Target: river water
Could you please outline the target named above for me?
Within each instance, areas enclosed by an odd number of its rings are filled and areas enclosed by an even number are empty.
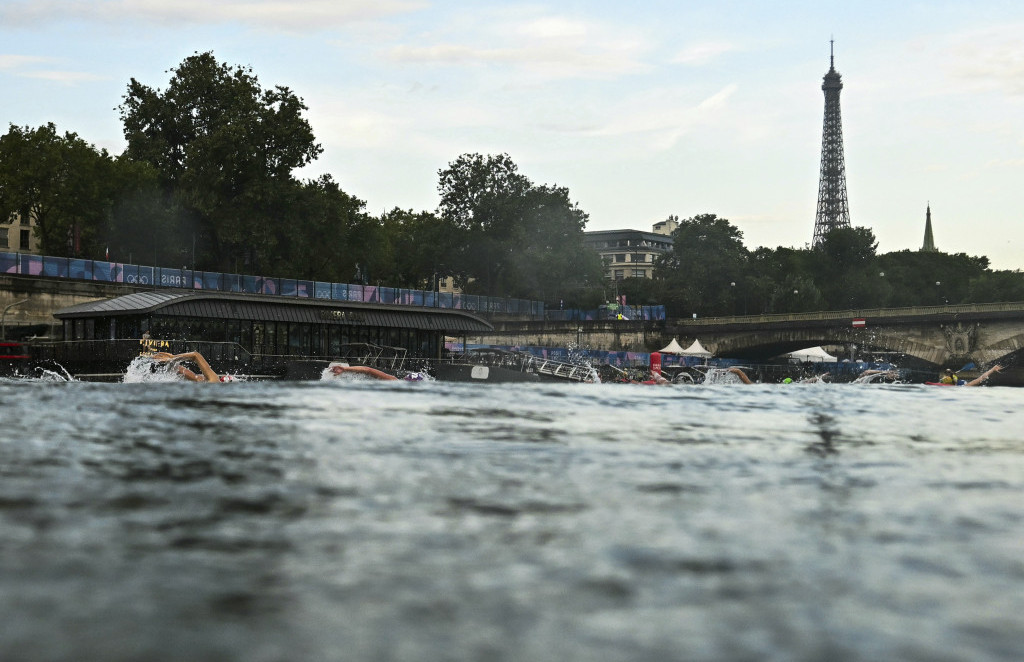
[[[551,384],[507,385],[347,381],[299,383],[66,383],[36,380],[0,380],[0,660],[204,661],[385,660],[609,661],[880,660],[1024,660],[1024,389],[827,384],[674,386]]]

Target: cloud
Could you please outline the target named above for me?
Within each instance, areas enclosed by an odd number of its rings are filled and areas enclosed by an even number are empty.
[[[995,159],[986,163],[986,167],[995,169],[1016,168],[1024,167],[1024,159]]]
[[[966,91],[1000,91],[1010,96],[1024,95],[1024,46],[1020,39],[1024,24],[1017,24],[957,35],[952,41],[947,54],[946,72]]]
[[[472,23],[448,27],[453,36],[428,35],[420,38],[425,42],[433,36],[433,43],[399,44],[385,52],[388,59],[396,63],[457,66],[501,66],[520,70],[540,79],[591,78],[612,78],[648,69],[642,58],[648,47],[642,39],[631,36],[619,27],[595,21],[584,21],[561,16],[545,15],[532,17],[497,18],[490,20],[485,16],[475,16]],[[481,30],[481,25],[494,27]]]
[[[687,108],[680,101],[670,99],[642,100],[639,107],[634,105],[633,109],[619,109],[615,114],[619,118],[588,134],[598,136],[618,136],[634,134],[649,134],[653,149],[664,150],[672,148],[681,137],[689,133],[698,126],[709,123],[720,114],[730,98],[738,89],[737,84],[729,84],[701,101],[697,105]]]
[[[46,80],[68,84],[105,79],[105,77],[90,73],[50,69],[34,69],[35,65],[51,65],[60,63],[60,59],[56,58],[41,56],[9,55],[0,55],[0,71],[6,71],[18,77]]]
[[[453,44],[440,44],[432,46],[419,47],[402,45],[391,49],[388,55],[392,61],[403,63],[438,64],[474,66],[481,65],[502,65],[523,68],[548,79],[590,77],[606,78],[640,71],[644,67],[637,61],[628,57],[619,57],[620,51],[610,48],[601,48],[586,52],[570,46],[548,46],[493,48],[482,48]]]
[[[18,70],[31,65],[53,62],[54,58],[39,56],[11,55],[0,55],[0,70],[11,69]]]
[[[219,2],[203,0],[96,0],[85,2],[78,0],[16,0],[0,6],[0,22],[7,26],[37,26],[72,20],[109,23],[142,23],[160,25],[199,25],[233,23],[273,29],[322,29],[417,10],[427,6],[423,0],[230,0]]]
[[[707,42],[693,45],[685,49],[672,58],[671,62],[684,65],[695,66],[705,65],[714,59],[724,54],[738,50],[737,46],[733,44],[725,42]]]
[[[68,84],[100,80],[106,80],[106,77],[84,72],[63,71],[53,70],[38,70],[18,73],[17,75],[22,77],[46,80]]]

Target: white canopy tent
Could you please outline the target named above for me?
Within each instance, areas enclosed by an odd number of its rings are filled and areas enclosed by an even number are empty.
[[[819,346],[788,353],[783,355],[786,358],[803,362],[837,362],[837,357],[829,354]]]
[[[699,339],[695,339],[693,343],[687,348],[681,352],[683,355],[690,356],[711,357],[712,353],[704,348],[699,341]]]
[[[658,351],[663,354],[683,354],[685,350],[682,347],[674,337],[671,342],[664,348]]]

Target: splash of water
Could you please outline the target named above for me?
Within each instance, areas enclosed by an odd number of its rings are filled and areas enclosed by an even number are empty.
[[[727,369],[719,368],[711,368],[707,370],[703,384],[707,385],[728,384],[743,384],[739,377],[731,372]]]
[[[34,369],[38,375],[37,379],[43,381],[66,382],[76,381],[64,367],[59,364],[54,365],[61,371],[51,370],[38,366]]]
[[[903,383],[898,377],[897,371],[880,371],[869,374],[863,374],[859,376],[850,383],[854,384],[889,383]]]
[[[166,383],[187,381],[177,371],[166,364],[157,362],[146,356],[138,356],[132,360],[126,369],[123,380],[124,383]]]
[[[5,381],[32,381],[55,382],[70,382],[77,381],[63,366],[55,362],[51,362],[55,368],[53,370],[39,366],[35,366],[30,374],[24,374],[17,370],[9,377],[1,378]]]
[[[573,365],[584,367],[589,369],[589,375],[584,379],[584,383],[601,383],[601,379],[597,370],[591,362],[588,350],[575,343],[570,343],[567,348],[567,362]]]

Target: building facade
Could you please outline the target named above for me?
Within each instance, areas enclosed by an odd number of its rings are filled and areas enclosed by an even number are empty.
[[[584,232],[584,243],[600,255],[605,267],[605,277],[611,280],[622,280],[626,278],[653,278],[655,257],[672,249],[671,232],[679,225],[675,220],[670,219],[654,225],[653,232],[628,229]]]
[[[0,223],[0,251],[14,252],[32,254],[39,254],[38,241],[34,231],[35,220],[31,215],[14,214],[4,223]]]

